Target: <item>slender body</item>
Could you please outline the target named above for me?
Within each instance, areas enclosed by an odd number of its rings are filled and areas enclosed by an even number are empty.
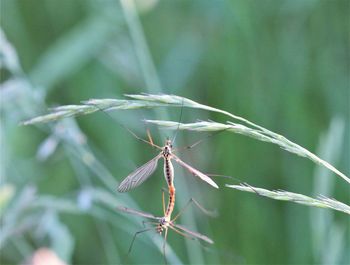
[[[164,161],[164,174],[168,187],[173,186],[174,174],[174,169],[171,161],[172,155],[172,148],[171,141],[169,140],[167,140],[165,145],[161,153],[163,157]]]
[[[169,196],[168,200],[168,204],[166,209],[164,209],[164,216],[160,221],[156,228],[157,232],[161,234],[164,230],[168,228],[170,220],[171,220],[171,215],[174,209],[175,203],[175,187],[173,182],[174,180],[174,169],[171,160],[171,143],[169,139],[162,151],[162,155],[164,159],[164,174],[168,187]],[[164,201],[163,204],[164,206]]]
[[[169,225],[171,221],[171,216],[174,209],[175,203],[175,188],[173,187],[169,187],[169,198],[167,207],[164,212],[164,216],[161,218],[160,219],[158,224],[156,228],[156,231],[160,234],[169,227]]]
[[[165,216],[169,216],[169,220],[174,208],[175,202],[175,187],[173,182],[174,180],[174,169],[171,160],[171,143],[168,139],[162,153],[164,160],[164,174],[168,187],[169,197],[168,204],[167,208],[165,212]]]
[[[168,186],[169,195],[168,204],[166,210],[164,211],[164,215],[165,217],[169,217],[169,221],[170,220],[172,212],[173,212],[175,204],[175,187],[171,186],[169,188]]]

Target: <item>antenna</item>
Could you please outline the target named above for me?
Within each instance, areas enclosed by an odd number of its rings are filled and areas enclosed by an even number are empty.
[[[184,102],[184,98],[182,98],[181,108],[180,115],[178,123],[177,129],[176,131],[173,139],[172,142],[174,145],[177,135],[177,134],[179,130],[180,123],[182,118],[183,110]]]

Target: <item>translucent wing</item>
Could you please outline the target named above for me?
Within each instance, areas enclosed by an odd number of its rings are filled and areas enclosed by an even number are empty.
[[[120,192],[126,192],[138,186],[144,182],[148,177],[150,177],[155,170],[156,169],[159,158],[162,156],[161,153],[155,157],[151,160],[145,164],[138,168],[125,178],[120,184],[117,189]]]
[[[117,206],[116,209],[127,213],[135,215],[144,217],[152,219],[159,219],[153,215],[149,213],[144,212],[132,209],[122,206]]]
[[[172,153],[172,158],[178,163],[186,169],[193,175],[198,177],[212,186],[216,188],[218,188],[218,186],[211,178],[194,168],[184,162],[176,156],[173,154]]]
[[[182,226],[177,224],[171,223],[171,227],[172,226],[180,230],[181,230],[187,234],[194,238],[200,239],[209,243],[212,244],[215,242],[208,237],[204,235],[197,232],[192,231]]]

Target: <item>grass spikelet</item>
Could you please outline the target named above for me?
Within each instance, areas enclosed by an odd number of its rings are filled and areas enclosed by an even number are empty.
[[[283,149],[289,152],[309,159],[315,163],[325,167],[332,171],[339,176],[349,183],[350,183],[350,179],[348,177],[326,161],[323,160],[314,154],[303,147],[295,143],[280,135],[274,133],[268,135],[263,131],[248,127],[244,125],[231,122],[227,122],[226,124],[216,122],[208,121],[203,121],[192,123],[187,123],[187,124],[170,121],[156,120],[145,120],[145,122],[169,129],[175,129],[195,131],[202,132],[212,132],[224,130],[226,131],[244,135],[255,139],[261,141],[267,142],[278,145]]]
[[[230,117],[232,119],[243,123],[238,123],[229,120],[226,124],[209,121],[203,121],[185,124],[172,121],[156,120],[146,120],[146,122],[154,124],[158,126],[170,129],[176,129],[206,132],[211,132],[225,130],[235,133],[241,134],[258,140],[275,144],[287,151],[309,159],[315,163],[325,167],[332,171],[350,184],[350,179],[344,174],[331,165],[303,147],[293,142],[281,135],[273,132],[246,119],[222,110],[201,104],[186,98],[174,95],[167,95],[141,94],[139,95],[124,95],[131,100],[109,99],[91,99],[87,101],[83,101],[81,105],[71,105],[58,107],[51,110],[52,112],[49,114],[31,119],[22,123],[24,125],[48,122],[68,117],[89,114],[101,110],[109,111],[114,110],[123,110],[144,108],[167,107],[184,107],[200,109],[220,113]]]
[[[255,193],[259,195],[277,200],[288,201],[309,206],[323,208],[329,208],[334,210],[343,212],[350,215],[350,206],[347,205],[334,199],[328,198],[324,196],[320,195],[317,199],[304,195],[296,193],[286,191],[282,190],[271,191],[266,189],[261,188],[253,187],[246,183],[242,183],[239,185],[232,185],[226,184],[226,188],[227,187],[247,192]]]

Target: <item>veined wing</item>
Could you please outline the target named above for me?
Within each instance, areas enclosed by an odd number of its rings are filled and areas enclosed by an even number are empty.
[[[200,239],[207,242],[208,243],[213,244],[214,242],[213,240],[206,236],[197,232],[192,231],[184,227],[184,226],[172,223],[171,224],[171,225],[178,229],[182,230],[184,232],[194,238]]]
[[[192,167],[184,162],[179,158],[173,154],[172,153],[172,158],[178,163],[186,169],[193,175],[198,177],[212,186],[216,188],[218,188],[218,185],[209,177],[198,170]]]
[[[161,157],[162,155],[161,153],[155,157],[151,160],[145,164],[138,168],[126,177],[120,184],[117,189],[120,192],[126,192],[138,186],[144,182],[148,177],[150,177],[155,170],[157,166],[158,161]]]
[[[159,219],[153,215],[149,213],[144,212],[136,210],[122,206],[117,206],[116,209],[127,213],[135,215],[144,217],[152,219]]]

